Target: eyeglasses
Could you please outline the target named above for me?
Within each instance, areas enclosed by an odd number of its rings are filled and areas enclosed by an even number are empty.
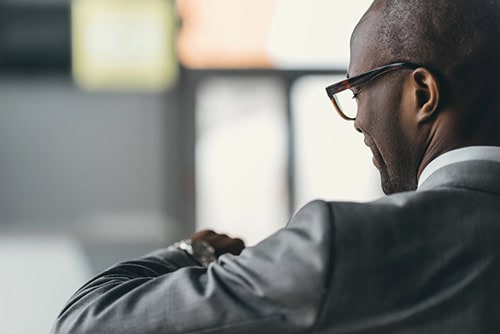
[[[404,62],[399,62],[397,63],[392,63],[344,80],[326,87],[326,91],[336,110],[341,117],[346,120],[352,121],[356,119],[357,111],[357,95],[350,90],[351,88],[365,84],[371,80],[391,71],[402,69],[411,69],[413,70],[422,66]]]

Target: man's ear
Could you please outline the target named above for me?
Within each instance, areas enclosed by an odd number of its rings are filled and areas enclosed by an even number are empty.
[[[421,123],[426,121],[436,113],[438,109],[441,93],[438,81],[435,75],[425,68],[421,67],[414,70],[411,75],[411,83],[414,93],[414,101],[417,111],[417,122]]]

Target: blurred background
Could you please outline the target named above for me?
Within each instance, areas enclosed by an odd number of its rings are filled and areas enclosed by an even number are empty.
[[[315,198],[364,201],[381,196],[378,174],[371,162],[371,155],[353,125],[337,116],[323,88],[345,76],[349,55],[349,37],[353,28],[371,1],[306,0],[0,0],[0,269],[0,333],[46,333],[68,297],[89,278],[117,261],[134,258],[185,237],[198,229],[211,228],[243,239],[251,246],[286,225],[293,212]]]

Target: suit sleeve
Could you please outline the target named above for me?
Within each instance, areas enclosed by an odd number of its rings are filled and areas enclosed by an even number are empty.
[[[240,256],[224,255],[207,268],[199,267],[182,252],[172,248],[162,249],[136,260],[120,263],[95,277],[74,294],[62,311],[53,328],[53,333],[118,333],[123,334],[178,333],[295,333],[310,330],[315,324],[322,301],[326,293],[327,275],[329,266],[331,231],[328,205],[321,201],[316,201],[307,205],[298,212],[286,227],[254,247],[246,248]]]

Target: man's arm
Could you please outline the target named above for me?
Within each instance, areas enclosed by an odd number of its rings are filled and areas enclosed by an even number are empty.
[[[311,327],[315,322],[322,299],[325,293],[326,275],[329,265],[329,251],[330,233],[328,208],[324,202],[317,201],[310,204],[297,213],[288,226],[254,247],[245,249],[239,256],[225,254],[207,268],[200,266],[182,251],[170,247],[157,251],[137,260],[120,263],[99,275],[82,287],[70,300],[60,315],[53,329],[53,333],[142,333],[285,333],[295,332]]]

